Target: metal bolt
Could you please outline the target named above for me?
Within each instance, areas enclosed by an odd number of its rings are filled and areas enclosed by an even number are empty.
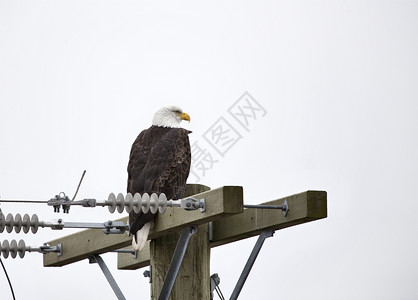
[[[149,277],[149,283],[153,282],[152,281],[152,278],[151,267],[150,265],[150,269],[143,272],[144,277]]]

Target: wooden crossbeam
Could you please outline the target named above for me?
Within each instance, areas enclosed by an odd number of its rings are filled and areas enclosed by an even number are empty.
[[[213,238],[209,247],[214,247],[239,240],[258,235],[264,230],[269,229],[278,230],[327,217],[327,193],[324,191],[308,191],[297,194],[272,201],[263,203],[265,205],[282,205],[286,199],[290,210],[285,218],[281,210],[261,209],[244,209],[243,213],[220,219],[213,222]],[[118,269],[136,269],[149,265],[149,244],[148,242],[143,252],[135,260],[131,255],[123,253],[118,253]]]
[[[225,186],[223,187],[194,195],[192,196],[197,199],[206,199],[206,212],[200,212],[200,210],[188,211],[178,208],[168,208],[164,215],[158,215],[158,220],[155,227],[150,231],[149,239],[154,239],[160,236],[175,232],[185,226],[192,225],[198,225],[217,220],[225,216],[229,216],[243,212],[243,191],[241,186]],[[63,247],[63,252],[60,257],[55,253],[44,254],[44,267],[61,266],[85,259],[94,254],[99,254],[126,247],[131,244],[132,238],[124,234],[104,235],[101,230],[89,229],[48,242],[52,246],[62,243]],[[149,252],[145,249],[137,256],[144,260],[148,259],[149,265]],[[127,217],[115,221],[127,222]]]
[[[210,247],[214,247],[239,240],[258,235],[264,230],[268,229],[277,230],[328,217],[327,216],[327,195],[325,191],[308,191],[265,203],[262,205],[279,205],[283,204],[284,200],[287,200],[289,207],[289,212],[285,218],[281,210],[261,209],[245,209],[243,214],[237,215],[224,220],[218,220],[213,223],[213,239]]]

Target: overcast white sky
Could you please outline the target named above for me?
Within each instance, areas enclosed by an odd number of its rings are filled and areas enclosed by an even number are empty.
[[[183,126],[193,131],[191,141],[206,149],[217,162],[201,176],[200,182],[214,188],[226,185],[244,186],[245,202],[255,204],[312,189],[328,191],[328,218],[279,231],[266,241],[239,299],[418,299],[418,260],[416,184],[418,177],[418,1],[212,1],[204,3],[192,1],[1,1],[0,5],[0,194],[1,198],[49,199],[62,190],[72,196],[83,170],[88,170],[78,198],[106,199],[110,192],[124,192],[126,188],[126,167],[131,144],[141,130],[149,126],[155,110],[165,103],[178,104],[191,115],[191,123]],[[42,268],[42,254],[27,253],[24,259],[4,259],[18,299],[36,299],[53,297],[57,299],[116,299],[98,266],[84,261],[60,268]],[[229,297],[255,242],[254,238],[212,249],[211,273],[219,273],[223,294]],[[100,222],[119,217],[101,209],[72,208],[69,215],[54,214],[52,208],[39,205],[0,204],[4,213],[37,214],[44,222],[60,217],[67,221]],[[127,299],[149,299],[149,283],[142,275],[144,270],[120,271],[116,269],[117,255],[110,253],[103,256]],[[222,116],[242,137],[222,156],[205,140],[204,135]],[[267,113],[252,119],[247,132],[227,111],[247,90]],[[28,245],[35,246],[73,232],[44,229],[35,234],[0,234],[0,240],[24,239]],[[6,279],[0,269],[0,299],[11,299]],[[190,176],[189,184],[198,181]]]

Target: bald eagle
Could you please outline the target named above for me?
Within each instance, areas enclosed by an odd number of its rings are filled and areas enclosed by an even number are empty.
[[[142,131],[135,140],[131,148],[130,157],[127,169],[128,173],[128,177],[127,192],[132,194],[139,193],[142,195],[144,193],[165,193],[168,199],[178,199],[182,198],[185,190],[186,181],[189,174],[191,162],[191,152],[188,134],[192,132],[179,127],[180,122],[183,120],[191,121],[189,115],[183,112],[182,109],[176,106],[165,106],[157,110],[153,118],[152,126]],[[155,215],[148,213],[136,213],[132,211],[129,215],[130,232],[133,236],[132,245],[135,251],[141,250],[144,246],[148,237],[149,232],[153,225]]]

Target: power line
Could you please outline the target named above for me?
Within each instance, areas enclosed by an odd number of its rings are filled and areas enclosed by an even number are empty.
[[[49,202],[46,200],[30,200],[14,199],[1,199],[0,202],[9,203],[40,203],[45,204]]]
[[[0,257],[0,262],[4,271],[5,274],[8,282],[9,284],[13,299],[15,300],[16,299],[15,296],[13,288],[9,277],[5,267],[3,263],[1,258]]]
[[[81,184],[86,173],[86,170],[83,171],[83,172],[80,180],[75,193],[71,201],[74,201],[77,195]]]

